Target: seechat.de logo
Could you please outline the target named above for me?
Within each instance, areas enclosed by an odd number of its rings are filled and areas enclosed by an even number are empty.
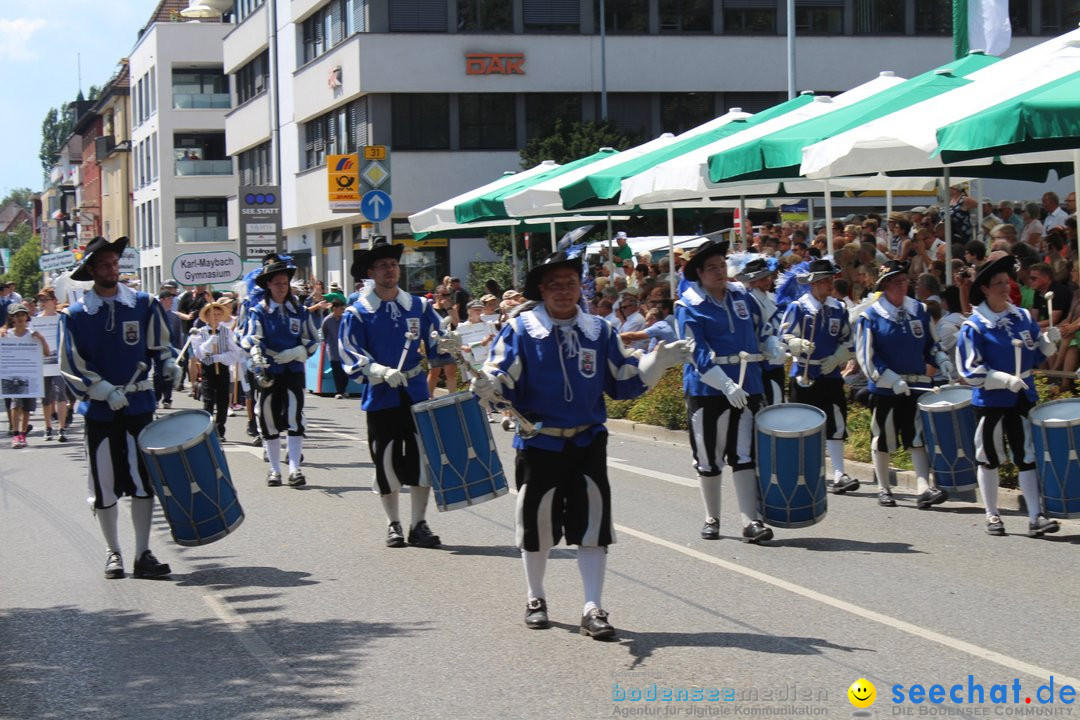
[[[274,204],[276,201],[276,194],[272,193],[249,193],[245,195],[245,203],[250,206],[253,205]]]

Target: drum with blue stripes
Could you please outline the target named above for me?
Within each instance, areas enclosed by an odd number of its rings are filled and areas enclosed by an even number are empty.
[[[421,442],[420,446],[433,491],[436,506],[441,512],[478,504],[508,493],[508,486],[485,413],[476,398],[469,392],[460,392],[412,405],[412,411]]]
[[[975,433],[977,424],[972,403],[972,388],[960,385],[946,385],[936,392],[923,393],[917,400],[924,439],[937,487],[951,493],[972,490],[977,487],[975,451]]]
[[[1032,409],[1029,414],[1036,457],[1036,465],[1046,514],[1051,517],[1064,518],[1080,518],[1080,422],[1080,399],[1071,398],[1049,402]]]
[[[244,519],[244,512],[239,502],[220,443],[212,417],[203,410],[181,410],[152,422],[138,435],[138,446],[162,509],[175,541],[184,546],[204,545],[220,539],[237,529]]]
[[[796,403],[786,403],[765,408],[755,415],[755,432],[760,509],[765,523],[779,528],[797,528],[811,525],[823,520],[827,510],[827,496],[825,474],[825,450],[826,414],[814,406]]]

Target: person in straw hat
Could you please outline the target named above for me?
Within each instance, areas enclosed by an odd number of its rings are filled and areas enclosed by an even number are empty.
[[[195,358],[201,363],[201,397],[204,410],[214,418],[219,438],[225,440],[225,429],[230,403],[231,368],[246,360],[246,352],[239,346],[232,325],[229,300],[215,300],[203,306],[199,312],[199,318],[204,324],[194,329],[191,344]]]

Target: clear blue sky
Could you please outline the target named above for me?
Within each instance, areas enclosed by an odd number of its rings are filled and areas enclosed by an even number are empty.
[[[138,30],[146,23],[157,4],[156,0],[0,0],[0,89],[4,99],[0,114],[0,135],[4,160],[0,164],[0,198],[16,187],[28,187],[36,191],[42,190],[42,171],[38,156],[41,140],[41,124],[49,109],[75,99],[80,88],[78,67],[81,61],[82,89],[85,95],[91,85],[102,86],[115,72],[119,61],[128,55],[135,43]]]

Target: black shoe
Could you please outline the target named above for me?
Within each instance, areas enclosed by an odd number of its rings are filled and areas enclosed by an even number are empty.
[[[408,538],[408,544],[419,547],[430,548],[434,548],[441,545],[440,537],[432,533],[426,522],[422,520],[411,529]]]
[[[276,487],[282,484],[281,474],[278,472],[270,471],[267,476],[266,485],[272,487]]]
[[[896,507],[896,502],[890,490],[883,489],[878,492],[878,504],[883,507]]]
[[[700,532],[701,538],[708,540],[716,540],[720,538],[719,527],[719,519],[714,517],[708,517]]]
[[[550,626],[546,603],[544,599],[537,599],[533,598],[527,602],[525,618],[525,625],[531,629],[545,629]]]
[[[944,503],[948,498],[947,492],[937,487],[932,486],[920,494],[916,501],[916,506],[920,509],[927,509],[934,505]]]
[[[162,402],[162,408],[165,409],[171,409],[172,405],[172,401],[170,400],[166,400]]]
[[[847,474],[842,474],[839,478],[835,478],[829,482],[827,487],[828,491],[834,494],[843,494],[847,492],[857,490],[860,484],[858,480],[850,478]]]
[[[54,432],[52,428],[46,428],[44,440],[46,441],[50,441],[54,440]]]
[[[591,637],[595,639],[606,639],[614,637],[615,633],[615,629],[608,621],[608,613],[601,609],[594,608],[581,618],[580,633]]]
[[[110,552],[107,553],[107,558],[104,573],[105,579],[119,579],[125,577],[125,572],[123,566],[121,555],[119,552]]]
[[[259,434],[254,420],[248,422],[246,433],[251,437],[258,437]]]
[[[253,438],[252,443],[251,443],[253,447],[261,447],[263,444],[263,440],[260,435]]]
[[[146,550],[142,554],[135,562],[134,566],[133,575],[136,578],[156,578],[166,576],[171,573],[171,569],[168,564],[159,562],[150,550]]]
[[[1046,534],[1051,534],[1057,532],[1060,528],[1059,523],[1055,520],[1046,518],[1043,514],[1039,514],[1034,521],[1030,522],[1027,533],[1028,537],[1040,537]]]
[[[1006,534],[1004,525],[999,515],[992,515],[987,518],[986,525],[986,533],[993,536],[1003,536]]]
[[[299,487],[306,484],[306,479],[302,471],[298,470],[289,474],[287,482],[290,487]]]
[[[22,433],[24,436],[29,434],[33,431],[34,427],[32,424],[28,424],[25,431]]]
[[[58,443],[66,443],[68,440],[65,433],[65,429],[60,429],[58,433],[57,440]]]
[[[773,531],[767,527],[759,520],[755,520],[745,527],[742,534],[743,538],[743,542],[754,544],[773,539]]]
[[[406,543],[400,522],[395,522],[389,523],[385,542],[387,547],[396,548],[405,547]]]

